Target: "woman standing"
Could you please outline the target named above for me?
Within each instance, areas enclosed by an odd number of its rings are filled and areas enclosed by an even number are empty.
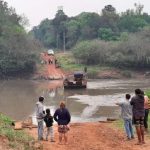
[[[65,103],[66,102],[62,101],[60,103],[60,108],[57,109],[54,114],[54,119],[58,124],[59,140],[59,144],[62,144],[62,138],[64,137],[65,144],[67,144],[67,133],[69,129],[68,125],[71,119],[70,113],[69,112],[67,108],[65,108]]]

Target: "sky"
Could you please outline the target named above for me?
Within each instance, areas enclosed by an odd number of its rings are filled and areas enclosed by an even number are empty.
[[[7,2],[9,7],[11,7],[15,8],[17,14],[20,15],[24,15],[28,18],[29,22],[28,30],[29,29],[30,29],[34,26],[36,26],[40,24],[40,22],[46,18],[52,19],[54,18],[59,6],[63,6],[63,10],[67,16],[72,17],[70,16],[75,16],[81,13],[82,12],[95,12],[100,14],[102,9],[105,8],[103,7],[110,4],[114,7],[115,7],[117,12],[119,13],[125,11],[130,8],[134,8],[134,3],[139,3],[144,5],[144,12],[148,12],[146,13],[150,14],[150,0],[2,0]]]

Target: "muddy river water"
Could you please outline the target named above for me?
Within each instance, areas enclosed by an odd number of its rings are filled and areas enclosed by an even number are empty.
[[[32,116],[34,122],[35,116],[35,104],[38,100],[38,97],[41,95],[45,97],[45,101],[44,104],[45,108],[50,108],[52,115],[56,109],[59,105],[60,100],[65,100],[68,108],[71,114],[72,118],[72,122],[84,122],[102,120],[108,117],[119,117],[120,111],[119,107],[116,106],[115,103],[123,99],[125,94],[129,93],[134,96],[134,89],[139,88],[144,89],[142,90],[150,89],[150,83],[148,79],[136,80],[89,80],[88,82],[87,89],[64,90],[62,85],[62,81],[40,81],[22,80],[18,80],[0,81],[0,111],[16,120],[24,120],[31,116]]]

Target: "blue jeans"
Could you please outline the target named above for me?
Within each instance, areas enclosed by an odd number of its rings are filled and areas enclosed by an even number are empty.
[[[38,124],[38,140],[42,140],[43,138],[43,121],[39,121]]]
[[[128,138],[131,139],[133,137],[134,137],[132,123],[132,119],[124,119],[124,125],[126,133]]]

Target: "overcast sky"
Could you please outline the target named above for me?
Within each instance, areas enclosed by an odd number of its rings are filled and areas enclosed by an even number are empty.
[[[117,12],[121,12],[124,11],[129,8],[134,8],[134,3],[139,3],[144,5],[144,12],[146,12],[150,14],[150,0],[3,0],[7,2],[9,7],[11,6],[16,9],[17,14],[21,15],[23,14],[28,18],[30,26],[29,28],[30,28],[39,24],[42,20],[46,18],[53,19],[58,9],[58,6],[63,6],[63,9],[66,15],[71,16],[75,16],[79,14],[84,11],[87,12],[93,12],[100,13],[102,9],[106,5],[110,4],[114,6],[116,8]]]

